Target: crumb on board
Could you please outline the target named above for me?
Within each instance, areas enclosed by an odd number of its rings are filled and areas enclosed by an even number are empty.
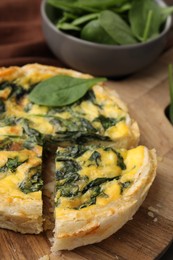
[[[152,211],[148,211],[148,216],[152,218],[154,218],[154,213]]]
[[[50,260],[50,259],[49,255],[45,255],[41,257],[37,260]]]
[[[155,222],[159,221],[158,220],[156,216],[153,220]]]
[[[153,212],[156,213],[160,213],[158,212],[160,211],[152,206],[151,206],[147,208],[149,209],[148,210]]]

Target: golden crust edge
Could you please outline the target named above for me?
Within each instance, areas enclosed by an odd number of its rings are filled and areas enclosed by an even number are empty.
[[[8,197],[2,194],[1,194],[0,215],[0,228],[10,229],[11,230],[19,232],[24,234],[28,233],[33,234],[37,234],[43,231],[43,226],[42,228],[43,223],[42,212],[43,204],[41,199],[39,200],[28,198],[24,200],[19,198],[13,198],[13,201],[11,201],[11,197]]]

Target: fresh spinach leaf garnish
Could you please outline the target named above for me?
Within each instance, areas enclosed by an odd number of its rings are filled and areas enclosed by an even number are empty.
[[[44,105],[52,107],[59,107],[71,104],[78,100],[86,94],[86,92],[96,84],[100,82],[106,81],[106,79],[104,78],[90,78],[86,79],[82,78],[76,78],[65,75],[57,75],[42,82],[37,85],[36,86],[31,92],[28,97],[32,102],[40,105]]]

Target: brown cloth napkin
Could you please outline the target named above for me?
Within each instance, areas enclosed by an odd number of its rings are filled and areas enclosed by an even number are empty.
[[[41,0],[0,0],[0,66],[23,65],[27,63],[35,63],[35,62],[44,64],[60,66],[65,66],[57,60],[53,55],[46,44],[42,31],[41,25],[41,21],[40,8]]]

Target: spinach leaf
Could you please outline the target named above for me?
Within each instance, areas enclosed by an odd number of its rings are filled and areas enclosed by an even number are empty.
[[[89,121],[89,120],[86,119],[82,117],[76,117],[74,116],[73,118],[65,119],[63,119],[59,117],[53,117],[50,121],[51,124],[55,126],[55,129],[57,126],[57,130],[56,133],[59,133],[61,131],[65,131],[74,132],[78,131],[85,132],[89,132],[93,133],[97,132],[97,131]]]
[[[97,187],[93,187],[92,191],[91,189],[91,194],[90,199],[81,204],[79,207],[75,208],[76,209],[78,210],[92,205],[95,204],[96,204],[96,200],[97,196],[98,196],[102,193],[101,190],[100,186],[95,186]]]
[[[76,172],[65,172],[57,170],[56,173],[56,189],[58,190],[59,187],[67,183],[72,183],[73,181],[73,183],[79,180],[80,178],[79,174]]]
[[[80,31],[80,28],[75,25],[71,23],[66,23],[68,22],[64,23],[66,22],[62,23],[59,23],[57,26],[58,29],[67,30],[71,30]]]
[[[79,186],[75,184],[66,184],[62,186],[57,190],[60,190],[60,195],[64,197],[73,197],[77,195],[79,190]]]
[[[122,5],[122,4],[126,2],[126,0],[98,0],[100,1],[96,0],[77,0],[76,3],[76,4],[89,7],[91,8],[95,8],[99,10],[102,10],[116,6]]]
[[[11,93],[10,91],[8,98],[16,91],[17,91],[17,90],[19,86],[13,82],[3,81],[5,82],[0,83],[0,90],[4,90],[6,88],[10,88],[11,89]]]
[[[0,113],[2,113],[6,111],[5,106],[5,105],[2,99],[0,99]]]
[[[2,82],[0,84],[0,90],[4,90],[6,88],[10,87],[10,83],[6,81]]]
[[[94,161],[95,162],[98,167],[101,161],[101,154],[99,152],[95,151],[91,154],[91,155],[89,159],[89,161]]]
[[[128,188],[131,184],[131,181],[129,181],[122,183],[120,181],[121,189],[121,195],[123,193],[124,189]]]
[[[0,168],[0,172],[2,172],[11,171],[12,173],[16,172],[17,167],[26,162],[27,160],[20,162],[19,161],[18,157],[14,157],[16,158],[8,158],[8,160],[6,164],[2,167]]]
[[[7,138],[4,139],[0,141],[0,150],[9,150],[9,149],[11,146],[13,142],[12,143],[12,139],[7,137]]]
[[[170,95],[170,99],[171,103],[170,101],[169,112],[169,117],[172,124],[173,124],[173,68],[171,63],[169,66],[168,76],[169,74],[169,87]]]
[[[117,119],[119,118],[112,118],[106,117],[102,115],[98,116],[100,117],[95,118],[93,122],[100,122],[102,126],[104,129],[105,130],[107,130],[109,127],[114,126],[121,121],[125,120],[124,119],[124,117]]]
[[[161,9],[161,7],[155,1],[151,0],[135,0],[132,2],[132,6],[129,13],[129,18],[132,30],[132,31],[137,38],[141,41],[146,41],[149,39],[156,37],[159,33],[160,26],[162,22]]]
[[[107,177],[97,178],[94,180],[88,183],[85,187],[82,192],[83,194],[87,192],[88,190],[94,188],[92,187],[98,186],[108,181],[111,181],[115,179],[118,180],[119,178],[119,176],[116,176],[111,178]]]
[[[117,43],[103,28],[100,24],[99,20],[95,20],[91,21],[84,26],[81,32],[81,39],[93,42],[105,44],[117,44]]]
[[[91,12],[95,12],[98,10],[96,9],[86,5],[84,5],[81,3],[75,0],[48,0],[48,3],[55,7],[63,10],[69,12],[76,14],[81,14],[85,11]]]
[[[88,207],[92,205],[96,204],[96,196],[95,196],[91,198],[87,201],[81,204],[79,207],[78,207],[74,209],[79,210],[83,208]]]
[[[63,75],[59,75],[54,77],[53,77],[46,80],[38,84],[31,92],[28,97],[32,102],[40,105],[44,105],[54,107],[62,106],[71,104],[73,103],[85,95],[88,90],[98,83],[107,80],[104,78],[88,78],[90,79],[74,78],[69,76]]]
[[[126,164],[125,166],[124,160],[120,153],[113,148],[111,147],[107,147],[103,149],[106,151],[113,151],[117,156],[117,165],[123,170],[127,169],[126,168]]]
[[[73,173],[77,173],[81,168],[81,166],[75,161],[68,159],[64,160],[64,158],[62,159],[57,157],[56,160],[57,161],[63,161],[64,164],[60,171],[60,172],[57,173],[56,178],[59,179],[66,178],[66,175],[73,174]]]
[[[55,25],[58,26],[58,25],[66,22],[70,22],[77,18],[77,16],[68,12],[63,12],[62,18],[58,20],[57,24]]]
[[[115,8],[110,9],[116,13],[122,13],[126,12],[130,10],[132,5],[131,3],[125,3]]]
[[[118,159],[117,164],[122,170],[125,170],[126,168],[126,164],[125,166],[124,160],[120,153],[116,151],[115,152],[116,154]]]
[[[111,141],[111,140],[108,136],[104,136],[94,133],[90,133],[78,131],[59,131],[53,136],[49,135],[49,137],[47,134],[47,138],[51,143],[54,142],[59,142],[70,141],[70,143],[81,145],[90,141],[96,140],[103,141]]]
[[[100,0],[98,3],[98,0],[89,0],[91,1],[83,0],[48,0],[48,3],[57,8],[74,13],[76,13],[80,14],[82,10],[83,11],[92,12],[96,12],[100,10],[102,10],[113,7],[118,6],[126,2],[126,0]]]
[[[133,44],[137,43],[137,41],[134,37],[129,26],[128,25],[119,15],[111,11],[107,10],[101,12],[99,19],[100,24],[109,36],[116,42],[121,45]]]
[[[43,186],[43,182],[41,178],[41,168],[39,167],[37,167],[37,172],[33,175],[30,177],[30,174],[28,173],[24,180],[19,184],[19,188],[23,193],[27,194],[33,192],[35,192],[41,190]],[[33,169],[32,167],[31,170]]]
[[[14,92],[15,97],[17,104],[21,98],[29,92],[25,89],[21,87],[17,87],[15,91]]]
[[[100,13],[96,13],[92,14],[87,14],[76,19],[72,22],[73,25],[78,26],[91,20],[98,18],[99,14]]]
[[[70,146],[68,147],[63,151],[58,150],[56,154],[58,159],[61,158],[59,159],[64,158],[77,158],[79,157],[87,151],[89,149],[85,146],[81,145],[73,145],[75,146]]]
[[[172,14],[173,12],[173,7],[171,6],[169,7],[165,7],[161,8],[162,22],[165,22],[168,16]]]
[[[28,119],[21,119],[21,123],[23,127],[24,131],[24,135],[25,133],[28,137],[26,141],[24,146],[27,147],[28,144],[28,147],[32,147],[33,149],[33,144],[36,144],[43,145],[43,136],[40,132],[35,129],[34,129],[29,126],[30,122]]]

